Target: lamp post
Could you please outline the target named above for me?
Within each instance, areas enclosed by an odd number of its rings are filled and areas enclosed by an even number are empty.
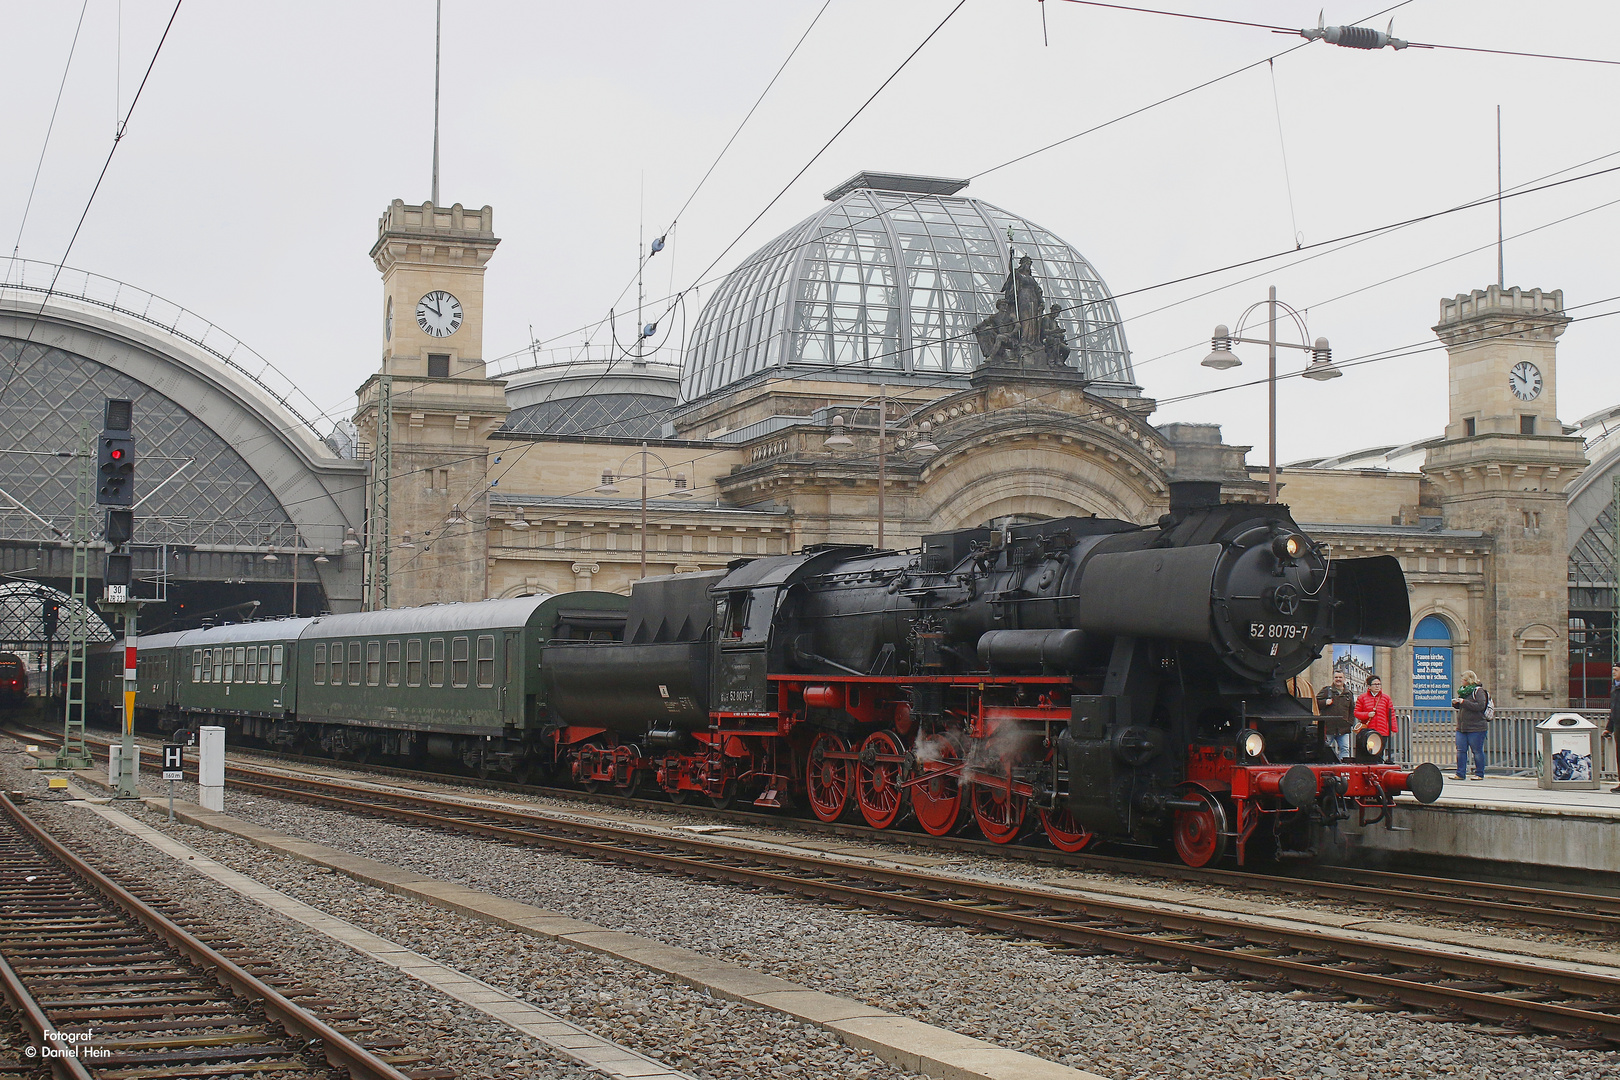
[[[1277,503],[1277,350],[1279,346],[1303,350],[1312,353],[1312,361],[1301,374],[1308,379],[1323,381],[1339,377],[1342,373],[1332,362],[1328,339],[1319,336],[1309,345],[1277,340],[1278,309],[1292,318],[1305,341],[1310,341],[1303,316],[1294,308],[1277,300],[1276,289],[1272,285],[1267,301],[1254,304],[1244,311],[1237,323],[1238,334],[1242,334],[1244,321],[1263,304],[1268,307],[1268,337],[1264,339],[1245,338],[1231,333],[1223,323],[1215,327],[1212,337],[1212,352],[1200,363],[1206,367],[1222,371],[1242,364],[1230,348],[1235,343],[1268,345],[1268,378],[1269,456],[1268,503]]]
[[[886,457],[888,428],[887,417],[887,386],[880,383],[878,438],[878,462],[877,525],[876,548],[884,548],[886,512]],[[833,422],[833,433],[824,440],[824,447],[836,449],[852,447],[854,443],[845,430],[845,421],[842,415],[835,415]],[[920,438],[912,443],[912,449],[926,453],[933,453],[939,450],[930,438],[931,422],[923,421],[918,427]],[[929,407],[932,403],[926,403],[900,419],[899,423],[903,425],[919,412]],[[852,411],[862,408],[874,399],[870,398],[852,407]]]
[[[640,472],[636,474],[625,474],[609,470],[603,470],[600,484],[593,490],[605,494],[618,494],[620,490],[615,483],[619,481],[637,479],[640,483],[640,521],[639,525],[640,577],[645,579],[647,566],[647,527],[648,483],[649,479],[670,483],[674,486],[668,495],[673,498],[689,498],[692,493],[685,473],[670,474],[670,467],[660,456],[648,449],[647,443],[643,442],[639,450],[620,461],[620,469],[633,457],[639,456],[641,460]],[[649,475],[647,461],[649,457],[657,460],[662,470],[662,475]]]

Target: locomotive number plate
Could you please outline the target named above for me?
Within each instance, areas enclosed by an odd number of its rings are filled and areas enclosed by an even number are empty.
[[[1256,623],[1250,623],[1249,631],[1251,638],[1258,641],[1292,641],[1306,639],[1308,628],[1297,624]]]

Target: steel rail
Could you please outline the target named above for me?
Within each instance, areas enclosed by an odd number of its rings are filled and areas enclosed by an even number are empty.
[[[237,996],[258,1003],[268,1017],[321,1055],[328,1065],[346,1071],[351,1080],[412,1080],[408,1075],[384,1061],[178,925],[75,854],[19,810],[8,794],[0,791],[0,811],[47,854],[73,874]]]
[[[1325,930],[1261,926],[1227,917],[993,883],[965,881],[925,872],[874,867],[809,855],[757,850],[696,838],[676,838],[603,824],[575,822],[415,794],[370,792],[333,782],[266,775],[277,783],[239,782],[238,786],[272,798],[290,799],[528,845],[538,844],[576,854],[812,897],[1176,965],[1191,966],[1225,978],[1250,978],[1272,986],[1363,998],[1382,1005],[1437,1010],[1446,1015],[1620,1045],[1620,1005],[1620,977],[1587,974],[1509,959],[1460,956],[1453,951],[1342,936]]]
[[[1394,907],[1405,910],[1620,937],[1620,896],[1353,868],[1342,871],[1353,880],[1333,880],[1328,866],[1303,874],[1186,866],[1095,852],[1066,853],[1040,847],[1001,844],[959,836],[934,836],[929,834],[739,809],[721,809],[664,800],[535,785],[282,752],[255,747],[250,751],[277,759],[439,783],[452,783],[517,794],[541,794],[570,801],[648,810],[771,828],[789,826],[808,832],[852,838],[875,844],[911,846],[946,852],[1004,858],[1064,868],[1221,886],[1248,892],[1267,892],[1345,902],[1373,909]],[[39,731],[44,742],[56,738]]]
[[[17,1011],[20,1023],[41,1047],[50,1047],[52,1041],[47,1037],[57,1031],[45,1012],[4,957],[0,955],[0,990]],[[92,1076],[78,1061],[76,1057],[55,1057],[50,1059],[51,1075],[59,1080],[93,1080]]]

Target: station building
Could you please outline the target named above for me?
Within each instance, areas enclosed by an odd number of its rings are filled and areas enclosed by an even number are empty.
[[[0,416],[30,449],[54,450],[110,396],[135,396],[138,417],[164,417],[161,436],[149,439],[141,481],[165,471],[153,458],[188,462],[185,481],[156,492],[139,525],[148,574],[172,599],[159,613],[178,626],[213,611],[275,615],[595,589],[625,592],[641,576],[720,568],[735,559],[835,541],[909,548],[935,530],[1090,514],[1148,521],[1166,510],[1172,480],[1219,481],[1226,499],[1263,501],[1266,481],[1214,424],[1154,424],[1155,403],[1136,380],[1118,312],[1100,274],[1075,248],[1032,221],[965,194],[965,181],[864,172],[832,190],[816,211],[745,259],[707,295],[677,365],[636,352],[493,372],[483,356],[483,276],[498,247],[492,209],[393,202],[382,215],[371,254],[380,275],[380,362],[361,380],[354,418],[323,439],[269,375],[274,370],[214,327],[152,317],[117,283],[44,296],[36,282],[0,283],[0,358],[18,368]],[[1406,704],[1472,666],[1506,708],[1564,705],[1572,659],[1607,653],[1613,590],[1613,491],[1620,407],[1571,427],[1556,412],[1556,339],[1567,322],[1560,292],[1490,288],[1442,301],[1435,329],[1450,354],[1450,420],[1435,438],[1285,466],[1280,499],[1339,557],[1384,553],[1400,557],[1412,589],[1414,642],[1342,661],[1381,675],[1395,700]],[[3,488],[19,510],[0,512],[0,568],[63,586],[74,495],[72,469],[42,457],[2,457]],[[1042,308],[1036,335],[1018,327],[1016,347],[995,344],[996,300],[1033,283]],[[1008,239],[1032,264],[1025,280],[1008,273]],[[1329,678],[1327,658],[1309,676],[1319,686]]]

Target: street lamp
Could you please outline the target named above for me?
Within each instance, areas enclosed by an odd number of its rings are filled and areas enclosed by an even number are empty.
[[[640,558],[640,577],[645,579],[647,564],[647,525],[648,483],[649,479],[672,484],[673,489],[668,493],[669,497],[683,499],[691,497],[692,493],[685,473],[670,473],[670,466],[643,442],[640,449],[623,459],[620,464],[620,470],[632,457],[641,456],[641,468],[638,474],[626,474],[612,470],[603,470],[600,484],[594,490],[599,493],[612,495],[621,492],[616,485],[616,481],[640,480],[640,513],[639,536]],[[649,457],[657,460],[663,470],[661,475],[649,475],[647,461]]]
[[[1294,308],[1277,300],[1276,289],[1272,286],[1267,301],[1251,305],[1240,317],[1237,324],[1238,334],[1242,333],[1244,321],[1264,303],[1268,308],[1268,338],[1252,339],[1235,335],[1223,324],[1216,326],[1212,336],[1212,351],[1200,364],[1216,370],[1224,370],[1241,365],[1241,360],[1230,350],[1233,343],[1264,344],[1268,346],[1269,463],[1268,502],[1277,502],[1277,350],[1279,346],[1303,350],[1312,353],[1312,360],[1301,374],[1308,379],[1323,381],[1339,377],[1342,373],[1332,362],[1328,339],[1320,336],[1308,345],[1277,340],[1277,317],[1279,308],[1294,321],[1302,336],[1302,341],[1310,341],[1303,316]]]
[[[876,547],[881,550],[884,545],[886,510],[886,458],[888,427],[887,416],[887,383],[880,385],[879,401],[877,528]],[[835,414],[832,421],[832,433],[823,442],[824,447],[832,449],[847,449],[855,444],[847,433],[847,422],[841,414]],[[923,421],[917,428],[918,437],[909,444],[912,450],[926,454],[936,453],[940,449],[931,439],[931,422]],[[904,425],[921,411],[931,407],[933,403],[925,403],[899,419],[898,425]],[[859,410],[872,402],[874,398],[870,398],[852,407],[851,411]]]

